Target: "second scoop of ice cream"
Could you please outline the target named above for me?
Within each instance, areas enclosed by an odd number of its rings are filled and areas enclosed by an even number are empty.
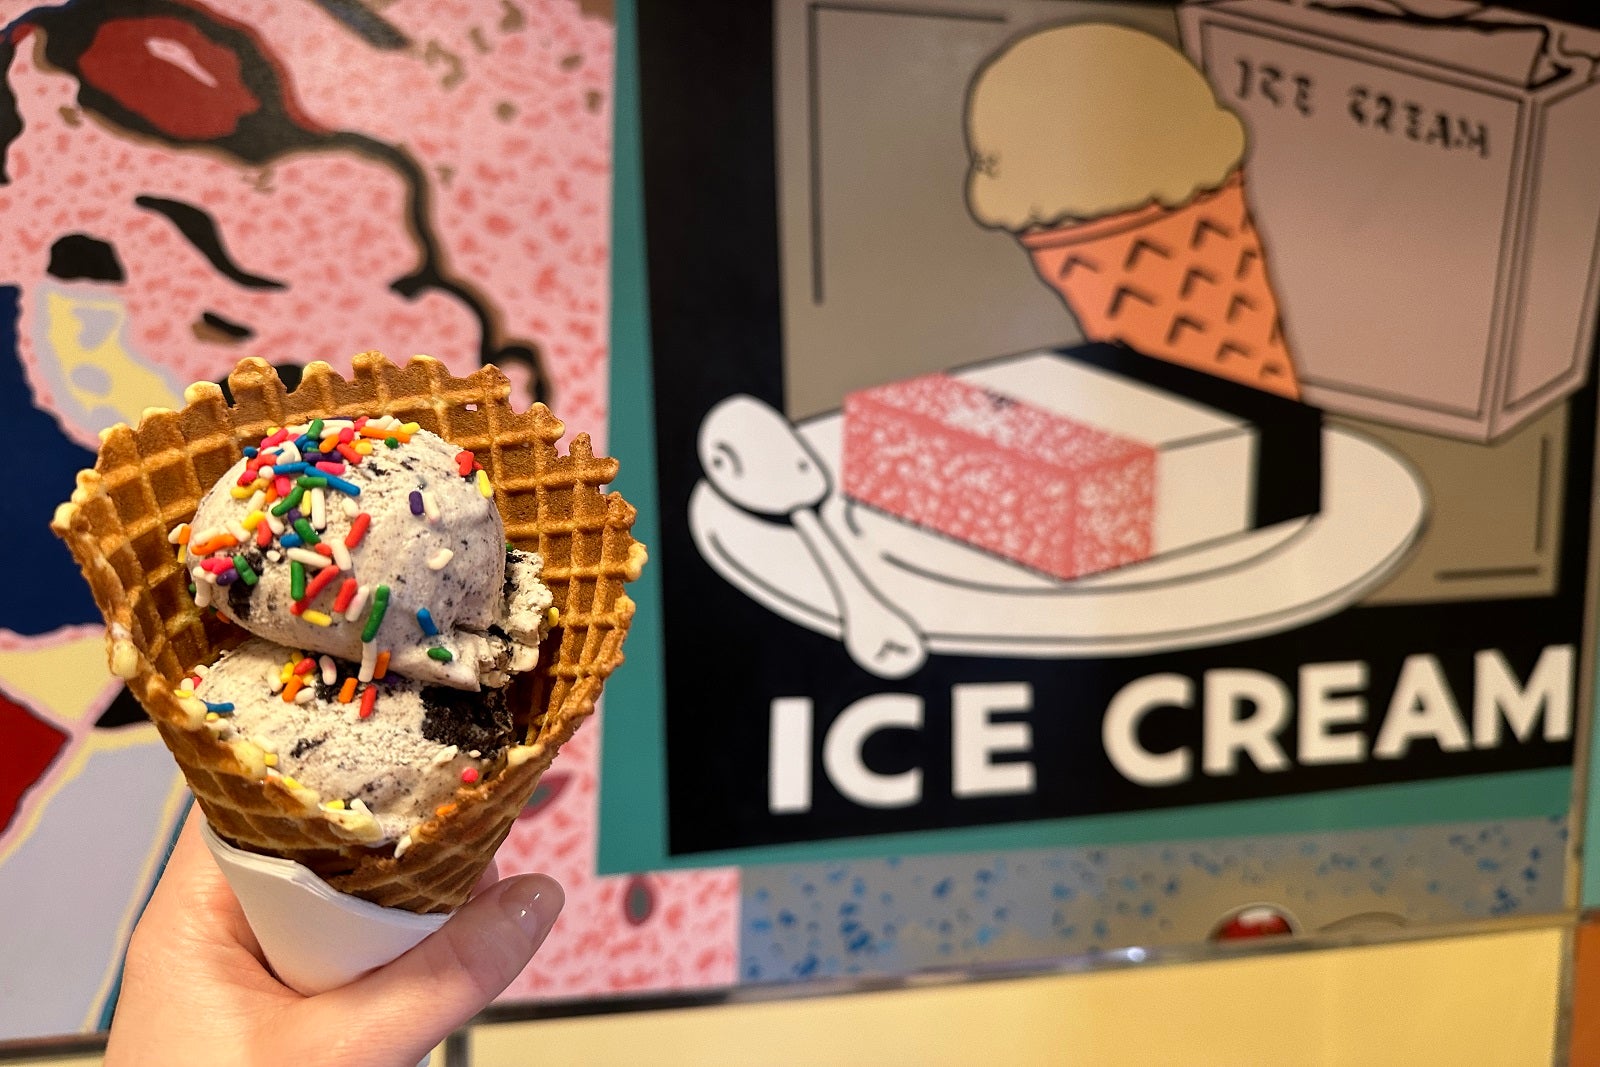
[[[250,450],[203,499],[186,536],[198,603],[209,604],[256,636],[363,664],[369,676],[377,657],[386,654],[393,672],[466,690],[504,684],[510,673],[531,669],[551,597],[539,578],[539,556],[508,550],[488,479],[475,457],[423,429],[391,419],[322,420],[278,431]]]
[[[192,693],[208,706],[208,726],[224,740],[246,745],[276,773],[316,792],[328,818],[344,824],[351,835],[369,842],[402,840],[406,832],[451,800],[459,786],[477,781],[500,752],[515,740],[513,718],[502,689],[473,694],[449,687],[429,686],[392,674],[365,684],[356,681],[354,665],[293,651],[257,638],[227,653],[205,671]]]

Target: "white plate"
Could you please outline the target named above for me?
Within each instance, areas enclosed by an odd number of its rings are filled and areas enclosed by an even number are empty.
[[[1133,655],[1202,646],[1279,632],[1327,616],[1359,599],[1391,574],[1417,538],[1426,513],[1425,492],[1408,462],[1372,440],[1340,428],[1324,428],[1322,513],[1180,553],[1067,582],[1050,578],[843,498],[837,487],[842,417],[834,412],[797,427],[829,471],[833,487],[819,511],[879,597],[901,609],[924,635],[929,651],[947,654],[1040,657]],[[692,491],[689,517],[692,535],[704,558],[728,581],[777,615],[836,639],[841,635],[840,612],[823,572],[792,525],[753,515],[733,505],[703,480]]]

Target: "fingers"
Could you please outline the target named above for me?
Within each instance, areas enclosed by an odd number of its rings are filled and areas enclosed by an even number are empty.
[[[527,875],[501,881],[476,896],[437,931],[399,959],[342,988],[305,1001],[295,1009],[308,1015],[307,1032],[335,1032],[347,1035],[348,1047],[361,1053],[345,1063],[414,1063],[493,999],[520,973],[551,931],[565,899],[560,885],[545,875]]]
[[[275,1007],[300,1000],[275,980],[261,962],[260,948],[235,897],[200,836],[202,818],[197,807],[190,812],[150,902],[135,928],[125,959],[124,974],[107,1053],[107,1064],[176,1063],[171,1051],[193,1041],[195,1048],[215,1047],[217,1033],[245,1034]]]
[[[198,805],[193,803],[140,925],[188,925],[197,919],[219,933],[229,942],[239,944],[259,959],[261,955],[260,948],[237,901],[201,836],[204,817]]]

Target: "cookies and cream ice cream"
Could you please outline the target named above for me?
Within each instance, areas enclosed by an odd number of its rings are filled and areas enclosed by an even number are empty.
[[[475,693],[442,686],[431,686],[386,670],[368,683],[361,682],[357,665],[293,650],[256,638],[224,654],[212,666],[199,668],[182,686],[184,698],[202,702],[206,724],[242,758],[261,761],[266,773],[282,776],[292,788],[310,790],[328,817],[362,840],[403,842],[407,830],[450,801],[459,787],[477,782],[516,735],[504,688]]]
[[[489,479],[475,456],[414,425],[387,417],[319,420],[276,429],[254,446],[202,497],[193,520],[172,530],[200,607],[209,606],[254,637],[185,680],[178,694],[193,720],[203,721],[240,759],[290,787],[358,841],[406,846],[406,830],[436,813],[462,785],[477,782],[515,735],[504,688],[512,674],[533,669],[553,598],[541,580],[542,559],[508,545]]]
[[[1240,118],[1219,103],[1203,75],[1179,51],[1151,35],[1114,24],[1080,24],[1052,28],[1024,37],[998,54],[975,77],[967,111],[967,132],[972,161],[967,193],[971,212],[983,225],[1018,232],[1104,216],[1154,203],[1176,208],[1202,191],[1218,188],[1239,165],[1246,143]]]
[[[186,561],[200,606],[210,605],[258,637],[364,664],[368,675],[378,654],[387,656],[393,671],[411,678],[467,689],[504,685],[510,674],[532,669],[551,596],[539,579],[539,557],[508,548],[487,476],[472,454],[395,418],[325,420],[279,429],[251,448],[202,500],[193,521],[173,536],[187,543]]]
[[[228,377],[229,397],[213,382],[191,384],[180,411],[147,410],[137,426],[112,426],[51,524],[78,562],[107,624],[109,665],[147,712],[183,772],[224,854],[274,857],[272,884],[294,890],[288,900],[330,900],[327,890],[422,915],[460,908],[557,753],[594,709],[604,682],[617,667],[635,608],[625,584],[637,578],[648,554],[629,533],[637,512],[618,494],[603,491],[617,477],[617,461],[594,454],[587,434],[570,434],[544,404],[513,410],[510,381],[493,365],[459,378],[425,355],[399,365],[368,351],[354,356],[349,380],[313,360],[292,392],[265,359],[246,357]],[[453,639],[465,632],[512,639],[513,617],[531,619],[550,603],[539,625],[538,664],[500,689],[439,685],[401,670],[402,656],[454,664]],[[225,653],[252,644],[249,629],[283,623],[264,597],[232,589],[282,579],[289,580],[288,615],[326,638],[337,611],[356,634],[357,657],[334,657],[296,641],[265,642],[219,666]],[[425,427],[454,445],[445,474],[481,498],[482,525],[452,526],[441,496],[421,496],[442,483],[406,484],[418,472],[398,463]],[[467,558],[492,571],[490,579],[463,574],[476,593],[462,600],[465,619],[488,597],[502,616],[481,631],[448,627],[395,591],[423,587]],[[294,914],[256,927],[267,952],[301,937]],[[230,470],[220,528],[193,524],[202,501]],[[337,923],[310,923],[331,955],[345,953]],[[391,555],[401,549],[422,552],[421,571],[403,570]],[[226,869],[258,885],[264,868],[230,860]],[[481,536],[481,551],[446,539],[469,527]],[[502,531],[527,556],[512,556],[510,590]],[[373,538],[377,525],[405,522],[392,539]],[[386,645],[385,617],[409,623]],[[393,492],[406,507],[372,507]],[[328,566],[287,553],[308,548]],[[236,596],[252,606],[226,615]],[[419,492],[420,516],[410,510],[412,490]],[[387,456],[399,469],[381,476]]]

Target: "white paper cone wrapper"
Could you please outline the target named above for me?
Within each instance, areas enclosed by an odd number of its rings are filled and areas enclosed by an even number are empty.
[[[383,907],[337,891],[300,863],[239,850],[219,838],[206,824],[201,834],[238,899],[273,971],[284,983],[302,994],[312,995],[347,984],[367,972],[400,956],[442,925],[449,915],[416,913]]]

